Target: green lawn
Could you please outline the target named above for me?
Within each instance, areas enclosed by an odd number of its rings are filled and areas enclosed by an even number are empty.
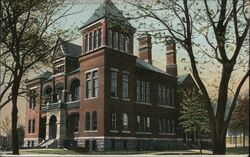
[[[85,155],[83,154],[92,155],[128,155],[139,154],[144,155],[142,154],[149,155],[199,155],[199,151],[198,149],[192,150],[176,150],[156,151],[118,151],[98,152],[80,152],[72,150],[64,149],[24,149],[20,150],[20,152],[21,155],[32,155],[30,154],[37,155],[48,154],[67,155]],[[226,154],[228,155],[241,154],[249,154],[249,150],[248,148],[244,149],[241,147],[236,148],[232,147],[231,148],[227,148]],[[209,150],[203,150],[203,154],[211,154],[213,153]],[[10,153],[12,152],[8,152],[8,154]]]

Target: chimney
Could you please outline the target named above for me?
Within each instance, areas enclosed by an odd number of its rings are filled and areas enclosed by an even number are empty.
[[[152,50],[151,35],[149,34],[144,34],[140,36],[138,40],[139,40],[139,58],[149,63],[150,64],[152,64]]]
[[[171,75],[177,77],[177,71],[176,56],[176,44],[174,40],[172,39],[168,40],[167,39],[166,46],[167,51],[166,56],[166,61],[167,63],[166,68],[166,72]]]

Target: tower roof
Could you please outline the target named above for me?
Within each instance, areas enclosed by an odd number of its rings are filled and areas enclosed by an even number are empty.
[[[103,18],[104,18],[108,19],[113,20],[122,24],[130,27],[133,28],[133,27],[123,15],[123,14],[114,4],[111,0],[104,0],[100,6],[96,9],[94,13],[87,21],[81,28],[81,29]]]

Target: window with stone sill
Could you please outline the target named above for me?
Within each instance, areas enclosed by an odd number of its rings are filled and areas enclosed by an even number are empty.
[[[128,131],[128,117],[127,113],[124,113],[123,116],[123,131]]]
[[[98,83],[98,71],[96,70],[92,70],[94,71],[87,72],[86,75],[86,98],[89,98],[98,97],[99,86]]]
[[[78,132],[79,130],[79,114],[75,114],[77,115],[73,115],[72,120],[73,118],[73,130],[74,132]]]
[[[30,119],[28,122],[28,133],[30,134],[31,133],[35,133],[35,119]]]
[[[60,66],[56,66],[55,69],[55,74],[60,74],[64,72],[64,65],[58,65]]]
[[[117,71],[111,71],[111,97],[117,97]]]
[[[127,73],[123,73],[122,78],[123,79],[122,82],[122,98],[124,99],[128,99],[128,95],[129,89],[128,90],[129,86],[129,75]]]
[[[159,132],[162,133],[175,133],[175,121],[170,119],[166,119],[161,117],[160,119],[159,117]]]
[[[71,84],[69,96],[69,101],[75,101],[80,100],[80,82],[77,78],[76,80],[74,80]]]
[[[112,113],[111,118],[111,130],[116,130],[116,113]]]
[[[136,94],[137,102],[150,103],[150,83],[146,81],[141,80],[137,80],[136,83]]]
[[[92,114],[92,130],[97,130],[97,113],[95,110]]]
[[[88,111],[85,116],[85,130],[90,130],[90,113]]]

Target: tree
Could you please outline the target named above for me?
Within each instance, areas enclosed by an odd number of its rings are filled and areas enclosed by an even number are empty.
[[[197,134],[199,138],[199,144],[200,152],[202,155],[202,141],[201,143],[202,138],[202,134],[210,132],[209,131],[209,123],[207,110],[205,108],[205,104],[203,103],[201,94],[197,92],[197,90],[192,89],[194,90],[184,91],[183,92],[183,98],[181,103],[181,107],[179,121],[180,119],[180,124],[186,133],[197,133]]]
[[[22,82],[25,75],[36,66],[40,64],[47,64],[49,53],[53,50],[55,41],[58,36],[65,38],[69,37],[68,35],[73,33],[62,29],[60,26],[60,21],[62,18],[76,13],[69,12],[74,5],[69,5],[66,0],[59,0],[55,1],[49,0],[1,0],[1,14],[0,18],[1,24],[1,35],[0,33],[1,45],[0,64],[6,71],[6,75],[4,75],[4,79],[9,79],[7,84],[8,90],[10,90],[11,96],[10,94],[7,101],[11,101],[12,105],[12,119],[11,123],[12,136],[13,154],[19,154],[19,150],[17,124],[18,109],[17,107],[18,95],[23,92],[20,88]],[[3,103],[0,107],[1,108],[8,103]],[[2,96],[1,94],[0,101]]]
[[[161,42],[165,42],[166,39],[171,38],[177,41],[179,45],[183,48],[188,55],[190,62],[191,70],[197,84],[203,95],[209,117],[209,123],[213,144],[213,154],[225,154],[226,144],[225,138],[230,119],[235,108],[237,99],[241,89],[245,81],[249,75],[249,70],[247,66],[249,55],[248,44],[249,18],[248,9],[249,1],[242,1],[234,0],[230,1],[224,0],[213,1],[203,0],[204,2],[192,0],[158,0],[153,2],[145,3],[141,1],[134,3],[127,1],[128,3],[136,8],[134,12],[131,9],[127,15],[129,19],[137,20],[142,18],[151,20],[140,22],[138,32],[150,32]],[[218,78],[212,86],[216,86],[217,92],[209,92],[210,88],[207,82],[209,68],[211,72],[211,76],[218,76]],[[237,87],[232,89],[229,82],[233,80],[233,75],[239,77],[239,82],[232,85],[237,85]],[[231,93],[233,99],[227,116],[226,113],[227,101]],[[216,108],[215,113],[211,100],[215,99],[210,96],[216,93]]]
[[[245,137],[246,135],[249,131],[249,97],[246,95],[239,97],[238,102],[236,108],[233,113],[229,125],[230,130],[231,130],[237,133],[243,133],[243,146],[245,150]]]

